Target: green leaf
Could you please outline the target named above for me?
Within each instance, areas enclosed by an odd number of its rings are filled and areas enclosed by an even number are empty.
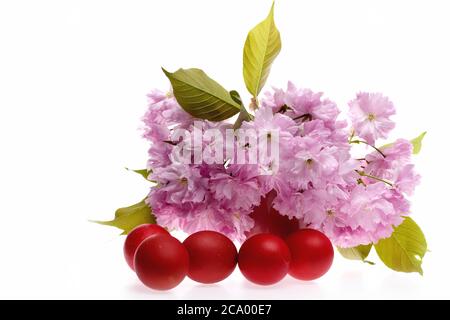
[[[425,136],[427,133],[428,132],[423,132],[422,134],[415,138],[411,140],[411,142],[413,146],[413,154],[419,154],[421,150],[422,146],[422,141]]]
[[[376,252],[386,266],[396,271],[405,272],[417,272],[423,276],[422,264],[422,260],[427,250],[427,243],[424,235],[419,226],[409,217],[406,217],[402,224],[397,227],[390,238],[381,240],[375,245]]]
[[[243,58],[243,73],[246,86],[249,92],[256,98],[265,84],[266,81],[270,72],[271,65],[281,50],[281,41],[280,34],[274,22],[274,3],[266,19],[261,22],[250,31],[245,42]]]
[[[177,101],[184,110],[196,118],[205,119],[212,121],[221,121],[229,118],[238,113],[241,108],[240,104],[236,103],[228,91],[215,81],[207,76],[201,69],[180,69],[172,74],[163,68],[164,73],[169,79],[172,85],[174,95]]]
[[[357,260],[365,262],[370,264],[374,264],[371,262],[366,260],[371,250],[372,246],[372,244],[368,244],[370,245],[361,245],[356,247],[350,248],[341,248],[339,247],[337,248],[339,252],[344,258],[352,260]]]
[[[112,226],[123,230],[122,236],[127,234],[136,227],[140,225],[149,223],[152,224],[156,224],[156,220],[151,211],[151,208],[146,204],[145,199],[140,202],[128,207],[122,208],[117,209],[115,213],[115,219],[111,221],[91,221],[103,225]]]
[[[427,133],[428,132],[424,132],[417,137],[411,140],[410,141],[413,146],[413,149],[412,154],[419,154],[421,150],[422,146],[422,143],[423,139]],[[384,149],[385,148],[390,147],[395,143],[389,143],[380,147],[380,149]]]
[[[243,122],[246,121],[251,121],[253,118],[251,114],[247,111],[242,102],[242,100],[238,92],[234,90],[229,92],[235,102],[240,104],[241,108],[239,115],[233,127],[235,130],[240,128]]]
[[[243,103],[239,93],[235,90],[231,90],[233,91],[230,91],[230,95],[233,100],[234,101],[240,106],[242,107],[243,105]]]
[[[140,175],[145,179],[148,180],[148,177],[151,172],[146,169],[141,169],[135,170],[127,168],[125,168],[126,170],[134,172]]]

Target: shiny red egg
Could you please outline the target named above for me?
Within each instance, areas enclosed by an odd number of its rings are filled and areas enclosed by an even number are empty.
[[[288,236],[285,240],[291,253],[291,261],[289,270],[289,274],[296,279],[305,280],[314,280],[324,275],[330,268],[332,264],[334,256],[334,251],[331,242],[324,234],[319,231],[311,229],[302,229]]]
[[[134,262],[135,270],[138,277],[147,287],[157,290],[168,290],[174,288],[184,279],[187,274],[189,266],[189,255],[186,249],[179,240],[169,235],[159,234],[146,239],[141,243],[136,252]]]
[[[214,231],[200,231],[189,236],[183,243],[189,254],[189,264],[188,277],[195,281],[207,284],[219,282],[227,278],[235,269],[237,262],[237,249],[231,240],[222,234]]]
[[[134,257],[137,249],[140,244],[146,239],[151,236],[158,234],[164,234],[169,235],[168,231],[162,227],[158,225],[154,224],[143,224],[133,229],[127,236],[124,245],[123,250],[126,261],[132,270],[134,270]]]
[[[238,259],[238,264],[241,271],[245,278],[254,283],[261,285],[270,285],[278,282],[284,278],[288,272],[290,260],[291,259],[289,249],[283,239],[275,235],[266,233],[262,233],[253,236],[245,241],[240,248]]]

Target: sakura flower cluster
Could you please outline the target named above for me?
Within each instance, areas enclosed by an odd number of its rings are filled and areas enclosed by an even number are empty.
[[[144,137],[150,141],[148,168],[151,172],[149,179],[157,184],[150,190],[147,201],[157,219],[158,224],[173,229],[180,229],[189,233],[201,230],[217,230],[241,242],[256,226],[250,214],[270,192],[275,195],[272,204],[279,214],[298,221],[299,228],[304,227],[314,228],[322,231],[338,246],[349,247],[376,242],[391,235],[393,228],[401,223],[410,210],[410,204],[406,197],[412,194],[420,179],[411,163],[412,145],[409,141],[401,139],[383,147],[375,147],[380,139],[386,139],[394,126],[391,116],[396,113],[392,102],[380,94],[360,93],[349,104],[349,114],[350,124],[346,121],[335,103],[308,89],[300,89],[289,83],[286,90],[273,89],[262,98],[252,120],[243,122],[240,130],[235,130],[233,138],[227,140],[226,145],[233,144],[232,153],[227,152],[221,163],[207,161],[218,153],[217,139],[204,139],[194,134],[195,130],[215,129],[226,137],[233,125],[227,122],[211,122],[204,120],[194,119],[180,107],[173,96],[156,90],[149,94],[149,108],[144,117]],[[181,128],[193,133],[193,139],[201,139],[202,161],[180,162],[174,150],[182,145],[193,147],[188,141],[174,136],[176,130]],[[256,162],[242,163],[235,161],[239,150],[248,155],[257,145],[253,141],[264,139],[269,140],[276,138],[276,159],[273,150],[262,150],[266,156],[258,158]],[[240,135],[248,131],[257,133],[251,140],[240,139]],[[364,146],[362,155],[353,150],[355,145]]]

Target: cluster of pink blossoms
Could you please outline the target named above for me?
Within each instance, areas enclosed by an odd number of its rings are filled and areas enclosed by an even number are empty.
[[[149,93],[149,108],[144,117],[145,129],[144,135],[150,142],[148,168],[151,172],[149,179],[157,183],[150,191],[147,201],[157,219],[158,224],[173,229],[180,229],[190,233],[200,230],[217,230],[241,242],[255,225],[250,215],[268,193],[274,190],[276,194],[272,204],[279,214],[299,221],[299,227],[307,227],[321,230],[338,246],[349,247],[376,242],[391,235],[394,227],[400,224],[409,212],[410,204],[406,197],[411,195],[420,179],[410,162],[413,146],[409,141],[400,139],[384,147],[374,148],[378,139],[386,139],[395,124],[390,118],[395,112],[393,104],[381,94],[361,93],[349,103],[351,126],[344,120],[337,119],[341,113],[335,103],[308,89],[299,89],[289,82],[287,90],[275,89],[262,98],[253,120],[242,124],[241,129],[252,129],[270,137],[270,132],[276,132],[279,139],[279,157],[277,170],[273,170],[270,157],[255,164],[238,164],[232,160],[217,164],[208,163],[208,154],[213,157],[214,141],[201,141],[204,153],[203,162],[186,164],[175,160],[173,149],[187,142],[174,139],[173,132],[180,128],[194,132],[194,121],[201,121],[202,130],[214,128],[222,132],[232,128],[232,124],[225,122],[211,122],[193,118],[180,107],[172,95],[157,91]],[[365,144],[367,155],[355,157],[350,152],[355,144]],[[253,146],[236,138],[233,142],[236,148],[248,152]]]

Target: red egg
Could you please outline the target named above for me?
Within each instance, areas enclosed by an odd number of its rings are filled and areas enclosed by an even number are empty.
[[[137,249],[140,244],[146,239],[151,236],[158,234],[165,234],[169,235],[168,231],[162,227],[158,225],[154,224],[145,224],[137,227],[132,230],[127,236],[125,241],[123,250],[126,261],[132,270],[134,270],[134,257]]]
[[[243,275],[251,282],[262,285],[271,285],[283,279],[286,275],[289,269],[290,255],[289,249],[285,242],[279,237],[272,234],[263,233],[251,237],[244,242],[239,250],[238,263],[239,267]]]
[[[254,227],[248,232],[246,234],[247,238],[260,233],[271,233],[279,236],[283,238],[287,236],[291,233],[299,229],[299,223],[298,219],[294,218],[290,219],[286,216],[281,215],[277,210],[273,208],[272,202],[276,195],[276,191],[271,191],[266,197],[261,200],[261,204],[254,209],[250,216],[254,221]]]
[[[172,236],[163,234],[158,234],[143,241],[136,251],[134,262],[135,270],[138,277],[144,284],[150,288],[157,290],[168,290],[177,286],[185,277],[188,271],[189,263],[189,256],[187,251],[181,242]]]
[[[189,264],[188,277],[195,281],[206,284],[219,282],[228,277],[235,269],[237,261],[237,249],[231,240],[222,234],[214,231],[200,231],[189,236],[183,243],[189,254]]]
[[[285,239],[291,253],[291,261],[289,270],[289,274],[293,277],[302,280],[314,280],[324,275],[330,268],[332,264],[334,256],[334,252],[333,247],[329,239],[322,233],[316,230],[310,229],[302,229],[290,235]]]

